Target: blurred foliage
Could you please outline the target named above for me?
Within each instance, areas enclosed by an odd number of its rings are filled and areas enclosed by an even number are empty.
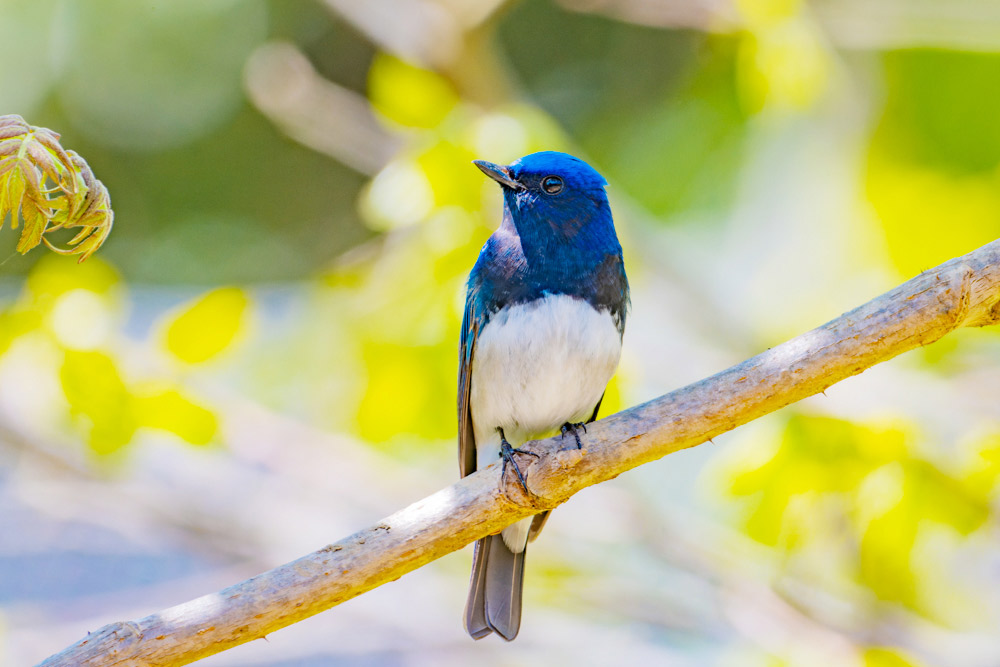
[[[723,206],[731,200],[742,148],[746,115],[738,98],[733,40],[713,39],[691,32],[642,29],[583,14],[566,14],[550,3],[519,3],[499,28],[510,62],[536,102],[562,124],[597,161],[613,183],[669,223],[667,215],[692,208]],[[558,22],[563,39],[553,40],[547,27]]]
[[[420,68],[387,54],[379,54],[373,61],[369,70],[368,96],[373,107],[387,118],[403,126],[430,129],[438,126],[459,101],[457,91],[445,80],[432,72]]]
[[[873,135],[868,174],[868,193],[883,223],[891,258],[902,276],[911,275],[1000,237],[1000,130],[995,120],[1000,110],[1000,92],[985,83],[1000,74],[1000,54],[922,50],[890,51],[884,57],[888,85],[885,111]],[[947,226],[948,234],[939,233]]]
[[[919,663],[905,656],[901,652],[885,647],[869,647],[864,652],[864,667],[916,667]]]
[[[741,41],[737,57],[740,81],[746,106],[755,112],[767,109],[776,109],[782,111],[806,111],[819,100],[829,85],[834,59],[826,44],[819,26],[810,17],[803,0],[743,0],[738,3],[747,22],[747,33]]]
[[[39,407],[47,423],[64,426],[63,435],[76,431],[95,455],[113,454],[132,442],[140,428],[148,428],[171,432],[191,444],[204,445],[213,441],[218,428],[216,415],[192,396],[165,366],[146,372],[130,369],[128,345],[118,328],[123,306],[129,295],[115,269],[97,259],[80,266],[52,257],[37,264],[14,303],[0,311],[0,382],[24,386],[26,394],[49,385],[46,375],[62,390]],[[188,339],[189,310],[167,325],[168,331],[179,331],[173,352],[190,363],[205,360],[231,343],[239,327],[233,320],[233,312],[223,312],[221,339],[218,332],[193,342]],[[240,312],[246,307],[246,297],[238,291],[222,295],[223,306],[236,304]],[[29,365],[3,364],[5,357],[10,361],[24,355]],[[207,323],[219,323],[214,312]]]
[[[229,120],[242,103],[240,73],[250,52],[266,35],[267,17],[265,3],[258,0],[232,0],[208,2],[197,0],[177,0],[155,7],[155,11],[129,0],[107,0],[83,3],[60,3],[56,8],[63,31],[65,66],[57,92],[76,129],[101,145],[142,152],[163,151],[207,135]],[[115,91],[114,95],[101,94],[109,89]]]
[[[165,346],[177,358],[188,363],[200,363],[209,360],[231,346],[243,327],[248,301],[246,293],[238,288],[231,287],[216,289],[199,298],[175,318],[168,326],[165,333]]]
[[[729,469],[731,494],[751,498],[745,529],[752,538],[784,553],[789,570],[823,567],[829,575],[843,574],[882,600],[901,604],[939,623],[954,622],[953,609],[931,594],[946,574],[920,567],[920,542],[933,532],[932,524],[950,529],[949,550],[957,549],[962,538],[983,527],[990,517],[1000,463],[995,435],[978,443],[975,457],[967,469],[946,470],[912,451],[912,435],[896,426],[869,426],[833,418],[796,414],[789,418],[777,450],[760,465],[750,460]],[[957,594],[956,583],[946,581],[943,586]]]
[[[321,57],[340,78],[349,78],[342,62],[351,62],[361,87],[374,50],[353,29],[313,4],[235,0],[208,3],[186,0],[154,6],[116,0],[85,2],[0,0],[0,17],[8,34],[0,46],[0,113],[17,113],[39,124],[60,129],[64,142],[83,156],[114,195],[116,217],[120,224],[101,252],[129,281],[205,285],[303,278],[340,253],[371,236],[354,211],[365,176],[289,140],[246,102],[241,75],[248,56],[271,36],[293,40]],[[24,275],[36,261],[31,254],[26,262],[0,263],[0,275]],[[0,234],[0,260],[6,256],[5,236]]]
[[[0,109],[58,127],[114,192],[119,226],[98,257],[78,268],[63,258],[33,254],[0,265],[0,408],[41,429],[45,438],[81,446],[99,462],[128,460],[152,431],[201,447],[222,441],[227,416],[213,397],[232,393],[378,448],[381,454],[425,462],[454,447],[457,343],[467,271],[499,219],[501,193],[468,162],[478,157],[501,163],[543,149],[568,150],[589,159],[607,176],[636,297],[621,371],[607,390],[603,416],[668,389],[681,377],[703,377],[757,349],[794,306],[787,293],[805,288],[811,307],[831,317],[883,288],[1000,236],[999,48],[929,47],[867,20],[847,47],[826,10],[860,11],[850,3],[791,0],[735,0],[732,16],[671,22],[656,10],[683,10],[686,3],[582,2],[287,3],[276,0],[179,1],[153,7],[124,0],[0,0],[5,36],[0,48]],[[752,646],[767,664],[817,664],[740,627],[722,580],[747,575],[848,646],[857,665],[918,665],[923,630],[979,633],[997,576],[979,573],[981,544],[995,544],[1000,429],[982,415],[982,381],[962,374],[996,367],[995,332],[975,338],[954,336],[897,362],[892,392],[866,394],[865,404],[949,385],[955,397],[881,421],[841,401],[826,416],[799,411],[762,420],[780,433],[755,432],[712,455],[723,486],[688,513],[698,525],[721,520],[768,555],[749,549],[737,559],[778,562],[775,578],[729,572],[722,538],[696,555],[701,575],[722,599],[712,628],[664,621],[660,609],[635,611],[636,623],[659,644],[700,634],[712,645]],[[61,151],[52,132],[0,119],[0,213],[25,222],[20,240],[0,234],[22,253],[58,228],[79,227],[84,235],[70,250],[88,256],[112,226],[107,193],[75,154]],[[574,565],[537,562],[532,571],[545,578],[571,577]],[[678,490],[659,483],[656,500],[674,508]],[[796,596],[804,589],[818,592],[821,602]],[[647,580],[659,586],[659,561]],[[658,530],[645,524],[636,541]]]
[[[16,250],[22,255],[41,243],[61,254],[79,254],[81,263],[101,246],[111,231],[114,217],[107,189],[93,174],[86,162],[74,152],[64,150],[59,143],[59,135],[48,129],[30,126],[19,115],[0,116],[0,229],[9,213],[11,228],[16,229],[23,220],[23,228]],[[80,228],[74,237],[68,241],[69,249],[58,248],[44,235],[57,230]]]

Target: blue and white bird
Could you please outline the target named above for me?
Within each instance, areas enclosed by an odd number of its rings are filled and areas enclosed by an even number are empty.
[[[464,477],[501,459],[525,483],[515,458],[522,443],[559,433],[572,435],[578,448],[585,423],[595,420],[607,384],[618,366],[630,292],[602,175],[580,159],[560,152],[538,152],[504,166],[477,160],[475,164],[502,187],[504,199],[503,223],[486,242],[469,277],[461,341],[458,405],[460,470]],[[509,641],[519,633],[526,544],[538,534],[548,516],[546,512],[518,522],[476,543],[470,590],[465,612],[465,628],[475,640],[494,632]]]

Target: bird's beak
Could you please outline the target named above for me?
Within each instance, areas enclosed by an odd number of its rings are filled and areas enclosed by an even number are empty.
[[[479,160],[472,160],[474,164],[489,177],[504,186],[516,190],[524,189],[524,186],[511,177],[510,173],[507,167],[501,166],[487,161]]]

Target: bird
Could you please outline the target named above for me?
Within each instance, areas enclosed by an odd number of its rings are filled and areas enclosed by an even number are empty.
[[[525,441],[558,435],[582,449],[581,431],[586,436],[586,424],[596,419],[607,386],[619,363],[626,318],[630,305],[628,282],[603,176],[583,160],[559,151],[531,153],[505,166],[477,159],[472,162],[502,188],[504,205],[501,224],[485,243],[469,275],[460,341],[458,393],[459,469],[463,477],[502,459],[503,475],[509,471],[528,490],[517,456],[537,454],[519,448]],[[476,542],[464,623],[468,635],[477,640],[494,632],[509,642],[517,636],[521,622],[523,577],[527,543],[536,537],[550,514],[543,511]]]

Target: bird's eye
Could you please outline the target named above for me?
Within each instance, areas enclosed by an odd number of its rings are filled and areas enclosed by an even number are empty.
[[[558,194],[563,188],[564,184],[562,179],[556,176],[547,176],[541,180],[541,187],[544,192],[550,195]]]

